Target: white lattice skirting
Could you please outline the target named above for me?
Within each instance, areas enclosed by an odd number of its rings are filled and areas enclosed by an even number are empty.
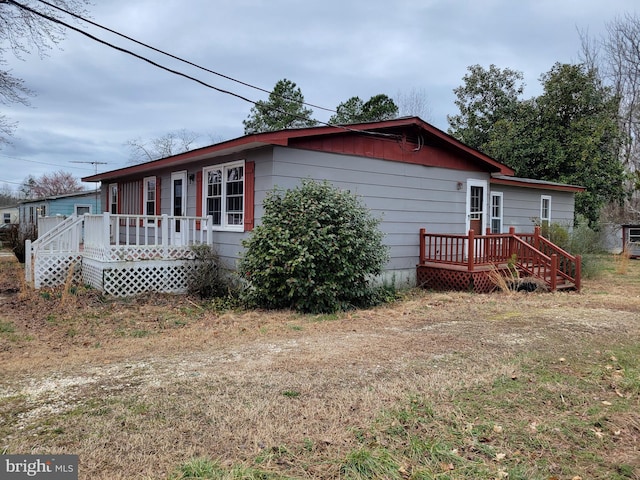
[[[151,260],[130,262],[126,261],[118,262],[102,262],[90,259],[85,257],[82,262],[82,279],[84,283],[107,294],[121,297],[132,296],[148,292],[173,293],[187,293],[189,279],[196,267],[196,262],[192,260]]]
[[[81,277],[81,271],[82,257],[80,254],[66,253],[41,253],[33,263],[34,274],[33,276],[35,289],[53,287],[65,284],[71,268],[73,270],[73,281],[78,282]]]

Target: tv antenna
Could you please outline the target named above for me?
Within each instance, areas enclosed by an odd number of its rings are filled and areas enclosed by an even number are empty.
[[[107,163],[108,162],[94,161],[70,161],[70,163],[87,164],[89,164],[94,165],[95,169],[95,173],[97,176],[98,165],[106,165]],[[96,182],[95,185],[95,194],[96,198],[95,200],[96,204],[95,206],[96,212],[99,211],[98,205],[99,203],[99,193],[98,182]]]
[[[87,164],[89,164],[94,165],[95,169],[95,174],[97,174],[98,165],[106,165],[107,163],[108,162],[94,161],[70,161],[70,163]]]

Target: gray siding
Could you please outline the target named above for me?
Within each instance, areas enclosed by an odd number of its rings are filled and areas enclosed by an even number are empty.
[[[360,197],[363,202],[381,222],[381,229],[385,234],[385,243],[390,246],[390,260],[386,269],[397,274],[400,280],[414,281],[415,269],[419,256],[419,228],[438,233],[464,233],[466,217],[466,179],[471,178],[488,180],[488,174],[429,167],[375,159],[281,148],[275,148],[272,169],[273,185],[283,188],[292,188],[299,184],[301,179],[327,180],[336,187],[350,191]],[[459,190],[459,181],[463,186]]]
[[[287,189],[297,187],[303,179],[326,180],[335,186],[355,193],[381,222],[381,228],[385,235],[385,242],[390,248],[390,260],[387,266],[388,274],[395,274],[398,283],[415,284],[415,267],[419,258],[419,229],[424,228],[433,233],[466,233],[466,215],[467,179],[484,180],[491,190],[503,193],[503,231],[514,225],[519,232],[533,231],[533,219],[540,216],[540,195],[552,196],[552,222],[567,224],[573,223],[574,193],[489,184],[489,173],[473,172],[424,166],[391,161],[281,147],[263,148],[194,163],[188,166],[187,175],[195,175],[205,166],[242,160],[255,161],[255,224],[259,226],[263,213],[263,200],[273,188]],[[222,261],[229,267],[234,267],[242,251],[241,241],[249,236],[249,232],[214,231],[214,241]],[[170,214],[170,169],[155,172],[161,179],[161,212]],[[187,215],[195,215],[201,192],[196,192],[196,182],[187,181]],[[106,205],[106,184],[101,205]],[[488,213],[490,196],[487,190],[486,197]]]
[[[514,226],[517,232],[531,232],[540,216],[541,196],[551,196],[551,222],[560,224],[569,228],[573,225],[574,203],[574,193],[532,188],[522,188],[500,185],[491,185],[492,192],[503,192],[503,232],[508,232],[509,227]]]

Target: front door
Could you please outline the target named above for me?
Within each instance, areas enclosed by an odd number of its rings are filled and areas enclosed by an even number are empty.
[[[484,180],[469,179],[467,182],[467,198],[466,205],[467,205],[466,234],[471,228],[476,235],[484,235],[486,226],[486,198],[487,182]]]
[[[187,189],[187,171],[171,173],[171,208],[172,216],[177,217],[182,217],[186,216]],[[187,223],[186,219],[178,218],[174,218],[171,222],[170,227],[174,245],[184,245],[187,239],[186,234]]]

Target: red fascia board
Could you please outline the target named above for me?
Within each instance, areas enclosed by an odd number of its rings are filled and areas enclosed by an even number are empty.
[[[322,136],[349,133],[376,134],[383,130],[392,128],[396,129],[409,126],[415,126],[483,163],[495,171],[505,175],[514,175],[514,171],[505,165],[480,152],[465,145],[451,136],[416,117],[407,117],[398,119],[384,121],[342,126],[321,126],[261,133],[248,135],[214,145],[205,147],[173,156],[82,178],[82,182],[94,182],[127,176],[135,176],[153,169],[180,165],[199,158],[205,158],[210,155],[230,151],[236,151],[246,148],[255,148],[260,146],[273,145],[287,146],[292,139],[304,137]]]
[[[512,179],[494,178],[490,178],[490,184],[505,185],[538,189],[559,191],[578,192],[586,191],[585,187],[570,185],[559,185],[538,183]]]

